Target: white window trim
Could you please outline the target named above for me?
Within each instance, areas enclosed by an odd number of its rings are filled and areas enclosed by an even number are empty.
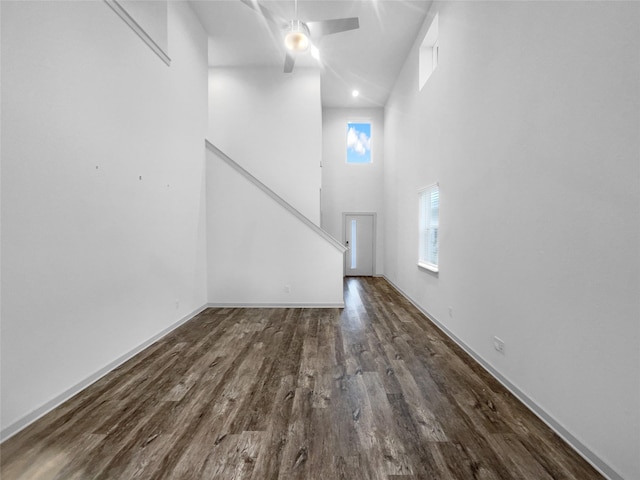
[[[418,259],[417,266],[422,269],[435,273],[439,273],[439,265],[436,265],[429,262],[421,261],[420,256],[420,240],[419,238],[418,249]],[[418,192],[419,200],[423,192],[430,190],[434,187],[437,187],[439,193],[439,182],[436,182],[419,189]],[[418,212],[418,222],[421,222],[420,213],[420,206]],[[438,232],[440,229],[440,222],[438,219]],[[439,249],[439,239],[438,241],[438,251]]]
[[[436,273],[440,272],[439,271],[439,267],[435,265],[428,263],[420,262],[420,260],[417,264],[419,268],[420,268]]]

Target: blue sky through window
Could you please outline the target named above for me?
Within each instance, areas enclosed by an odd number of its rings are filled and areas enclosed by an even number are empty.
[[[371,123],[353,123],[349,122],[347,125],[347,163],[371,163]]]

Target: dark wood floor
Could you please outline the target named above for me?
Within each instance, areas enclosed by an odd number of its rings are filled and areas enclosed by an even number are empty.
[[[427,320],[381,278],[352,278],[345,280],[345,309],[209,309],[1,445],[1,479],[287,479],[590,479],[603,478]]]

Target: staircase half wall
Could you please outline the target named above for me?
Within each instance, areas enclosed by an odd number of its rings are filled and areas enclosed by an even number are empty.
[[[343,268],[344,246],[317,226],[207,140],[207,213],[208,302],[212,306],[271,307],[343,307]]]

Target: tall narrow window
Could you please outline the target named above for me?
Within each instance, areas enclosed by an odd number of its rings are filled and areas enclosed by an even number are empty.
[[[356,220],[352,220],[351,223],[351,269],[357,269],[357,253],[356,249],[357,241],[357,224]]]
[[[347,125],[347,163],[352,164],[368,164],[372,162],[371,149],[371,123],[355,123],[349,122]]]
[[[431,271],[438,272],[439,258],[438,259],[439,249],[439,188],[438,184],[434,184],[419,191],[419,254],[418,265]]]

